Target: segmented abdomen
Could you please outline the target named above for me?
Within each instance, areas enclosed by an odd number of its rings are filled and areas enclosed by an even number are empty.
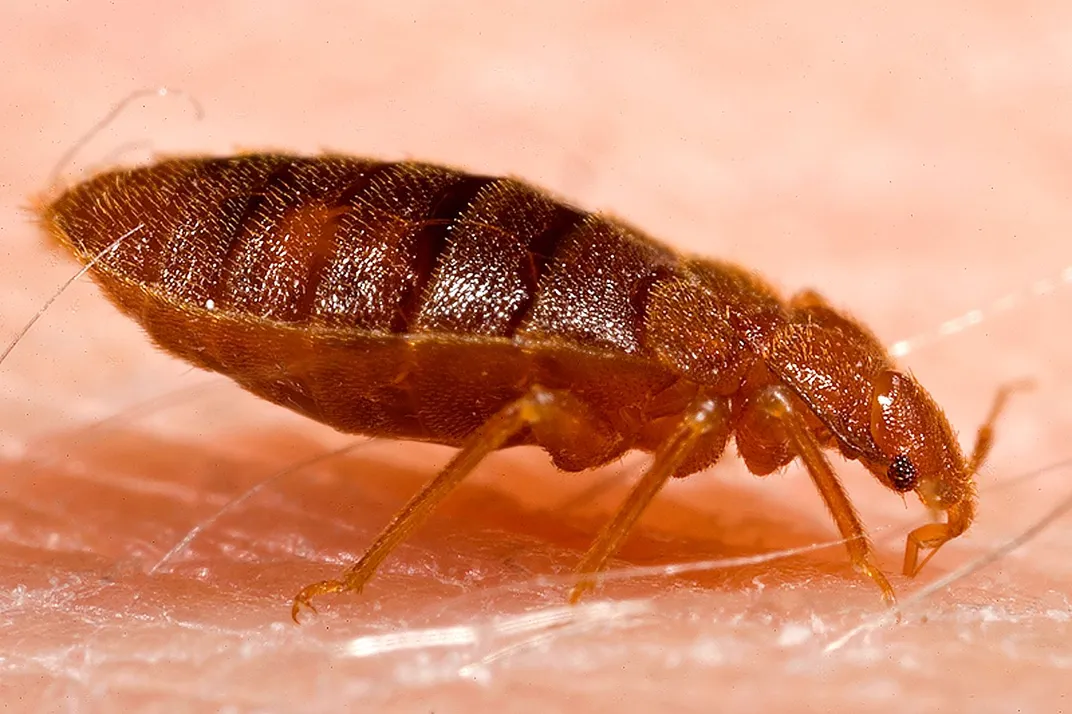
[[[430,332],[507,337],[520,336],[564,338],[588,346],[642,355],[644,307],[653,284],[678,270],[673,253],[634,231],[602,217],[577,211],[516,180],[468,175],[445,168],[417,163],[388,163],[333,156],[310,158],[267,154],[218,159],[170,159],[149,167],[105,174],[71,189],[51,206],[46,216],[84,261],[92,258],[118,237],[135,229],[99,267],[113,277],[140,285],[190,311],[209,310],[285,323],[398,334]]]

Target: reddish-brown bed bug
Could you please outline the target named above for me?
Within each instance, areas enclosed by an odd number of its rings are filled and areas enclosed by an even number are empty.
[[[702,471],[721,457],[731,436],[750,471],[763,476],[801,458],[839,529],[856,570],[870,577],[892,604],[894,592],[874,557],[865,529],[823,451],[832,448],[864,464],[884,485],[901,494],[914,491],[925,505],[946,518],[914,529],[907,538],[903,571],[913,576],[939,547],[968,529],[977,507],[974,474],[988,454],[1003,390],[966,459],[942,411],[911,375],[899,371],[874,334],[809,290],[785,301],[752,272],[725,262],[680,255],[622,222],[575,209],[518,180],[478,176],[423,163],[264,154],[221,158],[168,159],[144,168],[103,173],[65,192],[41,211],[49,231],[84,263],[99,257],[91,272],[113,303],[140,323],[160,347],[198,366],[225,374],[253,393],[343,431],[384,438],[420,440],[459,447],[454,459],[399,512],[357,563],[337,579],[307,586],[293,599],[292,615],[322,594],[359,590],[386,557],[489,452],[529,443],[544,448],[560,470],[575,471],[601,466],[633,448],[653,453],[653,462],[579,564],[571,602],[583,595],[666,480]],[[102,258],[101,252],[123,234],[130,234]]]

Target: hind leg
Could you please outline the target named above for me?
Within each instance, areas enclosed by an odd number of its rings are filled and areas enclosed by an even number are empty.
[[[581,468],[599,465],[620,451],[620,438],[601,420],[595,418],[584,404],[568,393],[534,387],[524,396],[499,411],[473,433],[443,470],[422,488],[394,517],[361,558],[338,578],[308,585],[294,597],[291,614],[296,623],[302,606],[313,610],[312,599],[329,593],[358,592],[392,551],[417,527],[427,519],[439,503],[490,453],[498,449],[526,428],[531,429],[539,444],[551,452],[557,464],[566,467]]]

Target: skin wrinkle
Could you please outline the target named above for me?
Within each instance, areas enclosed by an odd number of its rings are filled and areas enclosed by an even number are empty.
[[[607,209],[676,247],[756,268],[788,295],[810,286],[854,313],[886,341],[925,345],[900,360],[935,397],[968,441],[1000,383],[1029,375],[1040,388],[1016,397],[997,429],[994,457],[980,476],[980,517],[966,536],[946,546],[915,583],[893,579],[901,598],[1025,528],[1066,495],[1069,371],[1067,286],[989,314],[985,307],[1051,279],[1069,264],[1068,168],[1052,160],[1068,151],[1069,110],[1059,101],[1072,73],[1057,37],[1072,12],[1049,5],[1005,11],[932,9],[922,2],[874,13],[843,3],[709,9],[559,2],[465,13],[416,0],[409,6],[334,9],[327,27],[321,14],[235,5],[225,20],[147,8],[24,9],[0,30],[16,66],[4,76],[10,159],[0,166],[0,332],[10,336],[77,267],[46,245],[23,207],[45,187],[53,160],[128,91],[163,83],[182,87],[207,107],[203,123],[166,99],[133,109],[88,147],[62,182],[130,140],[149,139],[162,152],[228,153],[249,148],[320,149],[436,161],[532,181],[589,209]],[[1064,545],[1072,525],[1063,520],[1014,555],[916,606],[901,626],[888,626],[824,655],[826,644],[882,610],[877,595],[848,570],[841,545],[779,562],[612,583],[556,628],[567,586],[546,576],[567,574],[637,473],[637,458],[594,474],[558,475],[538,451],[496,455],[386,566],[361,597],[325,600],[321,617],[298,630],[285,623],[287,601],[301,585],[333,574],[448,457],[447,450],[383,442],[281,479],[203,532],[164,574],[146,572],[179,538],[234,497],[293,463],[342,445],[342,438],[220,383],[184,403],[118,420],[77,442],[63,439],[77,425],[191,384],[188,368],[161,355],[84,280],[65,293],[0,369],[0,434],[5,444],[0,524],[0,581],[15,597],[0,600],[0,697],[7,711],[240,708],[285,711],[509,708],[513,711],[604,710],[611,707],[707,709],[888,711],[890,695],[904,708],[1053,711],[1067,691],[1070,574]],[[731,450],[716,468],[669,486],[620,555],[619,565],[645,566],[768,552],[832,540],[835,532],[801,469],[761,479],[748,476]],[[906,533],[926,518],[853,465],[831,458],[876,540],[883,567],[897,569]],[[441,634],[445,642],[353,655],[369,636]],[[957,332],[941,326],[979,307],[982,323]],[[1020,476],[1051,462],[1058,467],[1025,481]],[[281,52],[280,35],[305,52]],[[605,478],[606,492],[578,499]],[[547,629],[519,618],[543,615]]]

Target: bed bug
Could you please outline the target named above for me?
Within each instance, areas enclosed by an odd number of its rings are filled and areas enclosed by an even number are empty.
[[[360,590],[387,556],[492,451],[516,445],[541,446],[560,470],[579,471],[604,465],[632,449],[653,453],[652,463],[579,563],[571,603],[587,591],[667,479],[700,472],[721,458],[731,437],[750,472],[764,476],[800,457],[841,533],[854,569],[871,579],[891,605],[895,595],[852,504],[824,451],[860,461],[883,485],[902,495],[913,491],[938,518],[908,534],[903,569],[911,577],[942,545],[967,530],[976,511],[975,473],[986,458],[1005,391],[1001,391],[967,458],[939,406],[911,375],[898,369],[873,333],[810,290],[784,300],[756,274],[731,263],[679,254],[617,219],[580,210],[516,179],[481,176],[426,163],[377,161],[334,155],[253,154],[222,158],[172,158],[144,167],[106,172],[72,187],[41,210],[47,230],[82,261],[117,307],[140,323],[159,347],[199,367],[224,374],[252,393],[348,433],[457,446],[453,459],[402,508],[358,561],[338,578],[306,586],[293,598],[292,617],[322,594]]]

